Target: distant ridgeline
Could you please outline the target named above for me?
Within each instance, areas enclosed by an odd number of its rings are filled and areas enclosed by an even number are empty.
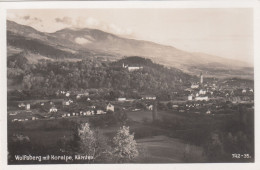
[[[233,77],[248,78],[253,79],[254,72],[252,67],[246,63],[201,53],[191,53],[172,47],[147,41],[143,41],[125,38],[109,33],[100,30],[84,28],[85,29],[74,29],[66,28],[53,33],[41,32],[29,26],[23,25],[7,20],[7,56],[9,57],[20,52],[25,52],[27,53],[25,57],[29,60],[29,63],[36,63],[40,60],[49,60],[76,61],[93,59],[102,62],[116,61],[124,56],[143,56],[163,65],[177,68],[191,75],[197,76],[200,72],[204,73],[205,77],[228,78]],[[149,65],[149,61],[147,59],[135,57],[131,57],[130,59],[124,59],[120,61],[120,66],[124,66],[125,70],[131,71],[142,70],[143,65]]]

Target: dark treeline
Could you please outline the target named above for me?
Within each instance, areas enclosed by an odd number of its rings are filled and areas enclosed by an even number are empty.
[[[28,64],[26,57],[26,53],[20,53],[22,54],[8,57],[8,80],[14,80],[13,85],[22,85],[22,90],[26,90],[31,92],[36,91],[39,95],[39,91],[47,93],[53,92],[59,90],[87,89],[94,88],[96,89],[105,88],[123,92],[125,97],[131,97],[133,92],[139,93],[158,94],[170,94],[173,90],[182,89],[184,85],[189,83],[190,76],[177,69],[170,69],[158,64],[153,63],[151,60],[138,57],[130,57],[111,63],[102,63],[96,60],[90,59],[83,60],[79,62],[67,62],[42,60],[36,64]],[[128,71],[128,69],[122,67],[122,63],[132,66],[138,65],[143,67],[143,69],[132,71]]]

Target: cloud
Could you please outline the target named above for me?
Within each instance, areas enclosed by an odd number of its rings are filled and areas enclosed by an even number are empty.
[[[30,19],[30,16],[28,14],[27,16],[23,16],[22,19],[26,20]]]
[[[86,17],[88,18],[83,17],[79,17],[75,20],[74,25],[75,27],[82,28],[86,27],[91,28],[98,28],[102,25],[101,22],[96,19],[92,17]]]
[[[7,19],[12,20],[14,20],[21,23],[28,24],[35,23],[39,23],[43,21],[39,18],[30,16],[31,15],[20,15],[12,13],[8,13],[7,18]]]
[[[41,22],[43,21],[39,18],[35,17],[32,19],[36,22]]]
[[[129,35],[133,33],[133,31],[129,28],[123,28],[114,24],[109,24],[107,28],[108,30],[107,31],[117,34],[124,35]]]
[[[27,21],[31,23],[33,22],[34,23],[38,23],[43,21],[41,19],[36,17],[31,17],[30,15],[26,15],[24,16],[19,16],[17,17],[21,20]]]
[[[106,23],[99,20],[93,17],[78,17],[72,25],[73,27],[82,28],[87,28],[98,29],[115,34],[122,35],[132,35],[133,33],[132,29],[128,28],[124,28],[115,24],[111,23]]]
[[[86,26],[93,27],[100,26],[100,22],[96,19],[91,17],[88,17],[85,22],[86,24]]]
[[[49,32],[53,32],[58,30],[61,29],[69,27],[80,28],[84,28],[99,29],[103,31],[118,35],[129,36],[133,35],[133,31],[129,28],[126,28],[116,24],[112,23],[108,23],[91,16],[83,17],[82,16],[78,17],[61,16],[51,19],[52,25],[47,26],[49,22],[49,19],[47,22],[45,18],[44,20],[41,19],[28,14],[23,14],[8,13],[7,18],[16,22],[27,25],[32,26],[37,29],[37,28],[43,31]]]
[[[71,25],[72,23],[72,18],[68,17],[65,17],[61,18],[55,18],[55,21],[58,23],[62,23],[67,25]]]

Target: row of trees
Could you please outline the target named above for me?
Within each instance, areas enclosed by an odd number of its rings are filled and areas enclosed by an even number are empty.
[[[169,133],[168,135],[183,139],[185,141],[190,144],[196,145],[202,147],[204,151],[204,154],[209,162],[226,162],[243,161],[247,162],[249,161],[253,161],[254,157],[254,112],[250,109],[243,105],[239,105],[235,108],[237,109],[233,115],[222,117],[211,117],[204,115],[187,115],[190,117],[186,119],[176,117],[172,118],[164,116],[163,115],[161,120],[158,120],[152,124],[158,126],[164,129],[172,130],[181,130],[182,133]],[[232,154],[239,153],[247,154],[251,157],[241,160],[236,160],[232,158]],[[143,120],[146,124],[147,120]],[[138,132],[136,135],[139,136]]]
[[[104,137],[100,132],[93,130],[91,130],[88,123],[83,123],[85,124],[81,124],[77,131],[77,132],[74,136],[73,142],[76,147],[76,151],[78,154],[85,155],[93,156],[93,160],[91,161],[102,161],[105,159],[112,159],[112,162],[116,162],[120,163],[129,161],[133,159],[138,156],[137,144],[135,140],[134,139],[134,135],[129,132],[129,127],[124,126],[119,129],[114,137],[113,137],[111,145],[109,146]]]
[[[129,127],[123,126],[120,128],[112,139],[109,139],[102,134],[99,130],[91,129],[88,123],[82,123],[77,126],[73,132],[73,136],[71,139],[64,137],[59,140],[55,149],[53,150],[40,145],[34,145],[30,140],[29,136],[19,135],[14,135],[9,138],[8,155],[9,163],[13,164],[20,163],[25,163],[15,160],[15,155],[23,155],[27,154],[36,155],[54,154],[61,155],[59,154],[73,156],[73,160],[66,163],[119,163],[128,162],[136,158],[139,154],[136,141],[135,141],[133,133],[130,133]],[[74,159],[74,155],[86,156],[89,158],[85,160],[80,160]],[[48,163],[63,163],[58,161],[49,161]],[[30,164],[30,161],[25,162]]]

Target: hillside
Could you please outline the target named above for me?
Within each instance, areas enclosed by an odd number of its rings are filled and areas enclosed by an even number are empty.
[[[139,40],[129,39],[121,37],[95,29],[90,29],[86,28],[82,29],[72,29],[68,28],[51,33],[46,33],[40,32],[28,26],[21,25],[11,21],[7,21],[7,28],[8,34],[7,38],[8,46],[12,51],[28,51],[29,53],[38,54],[44,58],[59,59],[80,59],[101,57],[113,61],[121,58],[125,56],[142,56],[148,58],[157,63],[159,63],[169,67],[174,67],[190,74],[197,75],[203,71],[205,76],[228,77],[236,76],[240,77],[253,78],[253,68],[249,67],[248,64],[241,62],[201,53],[191,53],[174,48],[174,47],[162,45],[151,42]],[[8,54],[9,56],[11,52],[9,49]]]
[[[86,60],[76,62],[56,61],[44,60],[34,64],[29,64],[25,57],[27,53],[20,53],[19,55],[15,55],[8,57],[8,77],[9,83],[8,88],[19,87],[19,89],[14,88],[8,90],[20,90],[27,91],[26,96],[21,96],[23,99],[28,97],[31,98],[36,98],[50,95],[54,95],[57,90],[69,90],[73,91],[81,89],[85,90],[88,89],[96,89],[95,96],[96,97],[104,98],[112,100],[119,97],[140,98],[142,94],[156,95],[160,98],[168,99],[171,93],[175,91],[182,90],[190,86],[191,76],[182,72],[181,70],[173,68],[167,68],[161,65],[153,63],[151,60],[136,56],[132,57],[128,57],[118,61],[109,63],[102,63],[94,61]],[[122,66],[122,63],[130,66],[139,65],[141,69],[130,71]],[[13,60],[20,57],[19,64],[18,64]]]

